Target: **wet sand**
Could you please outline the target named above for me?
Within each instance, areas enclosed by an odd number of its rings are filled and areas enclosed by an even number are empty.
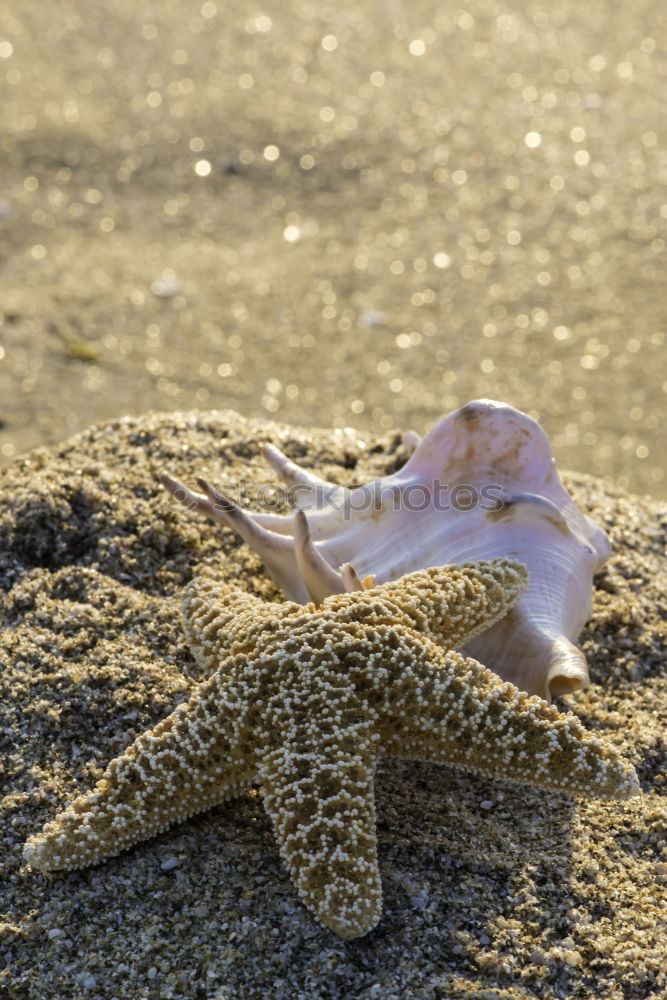
[[[555,444],[560,465],[612,479],[635,493],[664,496],[665,410],[665,106],[667,102],[667,12],[658,0],[623,5],[482,0],[451,6],[433,2],[345,5],[214,3],[45,3],[28,0],[0,6],[0,87],[4,120],[0,140],[0,459],[5,462],[37,444],[52,444],[95,421],[155,409],[225,407],[309,426],[353,426],[376,433],[413,427],[422,433],[444,413],[480,395],[503,400],[539,417]]]
[[[591,477],[569,474],[565,480],[579,504],[610,532],[615,553],[596,581],[593,617],[581,640],[593,676],[590,689],[560,701],[637,766],[643,796],[623,803],[580,802],[431,765],[385,760],[377,778],[379,852],[385,912],[375,932],[345,943],[319,926],[298,900],[280,859],[258,794],[245,794],[87,871],[44,876],[21,865],[22,844],[79,790],[91,788],[109,760],[186,698],[200,676],[185,643],[178,617],[179,591],[194,574],[209,570],[270,599],[279,597],[254,554],[231,533],[171,507],[155,477],[164,468],[186,481],[198,473],[227,484],[245,480],[248,493],[268,480],[258,447],[269,439],[331,480],[350,486],[395,469],[405,457],[399,437],[309,430],[243,419],[228,411],[128,418],[91,429],[51,450],[39,449],[0,473],[0,584],[3,589],[0,659],[1,876],[0,993],[21,1000],[186,1000],[286,1000],[405,1000],[558,1000],[660,1000],[665,994],[667,881],[664,726],[667,710],[665,675],[665,505],[626,494]]]

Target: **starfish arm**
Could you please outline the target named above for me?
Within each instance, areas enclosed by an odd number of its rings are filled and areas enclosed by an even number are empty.
[[[126,751],[110,763],[95,787],[75,800],[40,832],[29,839],[24,848],[24,859],[39,870],[56,870],[83,868],[117,854],[134,844],[147,839],[177,822],[238,794],[256,779],[256,770],[243,727],[243,706],[235,704],[234,696],[221,697],[221,679],[215,675],[199,687],[187,703],[181,705],[153,729],[140,735]]]
[[[382,908],[382,893],[377,858],[374,795],[375,747],[371,725],[367,722],[349,726],[339,738],[317,724],[301,727],[280,747],[267,754],[259,766],[265,808],[272,822],[282,858],[302,899],[322,923],[341,937],[348,939],[364,935],[378,923]]]
[[[382,600],[395,601],[411,627],[433,641],[449,649],[458,647],[503,618],[528,583],[528,572],[521,562],[505,558],[469,563],[459,566],[449,565],[427,569],[378,586],[375,591]]]
[[[260,636],[270,634],[285,619],[293,615],[304,616],[310,607],[291,602],[269,603],[233,585],[203,577],[194,579],[185,589],[182,601],[182,613],[183,625],[189,647],[199,664],[210,674],[223,667],[225,659],[244,651],[250,655]]]
[[[528,575],[522,564],[504,558],[491,561],[428,569],[373,588],[372,595],[364,588],[347,594],[337,594],[324,598],[323,613],[341,620],[356,618],[372,624],[379,622],[378,613],[385,622],[396,621],[449,648],[460,645],[482,630],[489,627],[505,615],[525,585]],[[248,652],[265,627],[274,628],[291,618],[297,630],[316,608],[313,604],[303,605],[294,602],[268,603],[231,585],[205,578],[197,578],[186,588],[183,599],[183,622],[189,645],[199,663],[209,672],[215,670],[224,657],[240,648],[239,641]],[[313,550],[305,515],[299,511],[296,516],[297,526]],[[327,571],[338,578],[338,574],[327,566]],[[365,587],[357,578],[359,588]],[[324,595],[318,591],[316,600]]]
[[[585,729],[572,713],[564,714],[537,696],[529,696],[473,660],[456,653],[445,654],[431,643],[416,643],[410,635],[401,640],[403,668],[391,676],[384,691],[384,750],[387,754],[428,760],[458,766],[514,782],[547,788],[566,794],[611,799],[624,799],[639,793],[637,774],[616,750]]]

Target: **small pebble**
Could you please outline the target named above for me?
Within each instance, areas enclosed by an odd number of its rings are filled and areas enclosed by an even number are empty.
[[[494,805],[493,801],[489,800],[482,800],[480,803],[480,808],[486,810],[490,810]]]
[[[542,949],[534,949],[530,954],[530,961],[535,964],[540,965],[547,966],[551,963],[549,957]]]
[[[180,866],[180,859],[173,857],[168,859],[161,863],[161,870],[166,871],[171,870]]]

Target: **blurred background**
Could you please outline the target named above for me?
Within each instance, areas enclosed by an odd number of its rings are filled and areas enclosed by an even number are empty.
[[[225,408],[302,425],[426,430],[444,413],[480,395],[508,402],[539,419],[553,440],[559,466],[611,477],[635,492],[667,496],[664,468],[667,377],[667,236],[667,7],[663,0],[582,3],[578,0],[364,0],[355,4],[289,0],[164,0],[160,3],[2,0],[0,12],[0,460],[6,462],[36,444],[51,444],[96,420],[153,410]]]

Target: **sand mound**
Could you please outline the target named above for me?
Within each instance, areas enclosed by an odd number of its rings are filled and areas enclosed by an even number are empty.
[[[321,928],[301,905],[279,860],[267,818],[255,792],[229,802],[88,871],[43,877],[20,864],[22,844],[77,791],[90,787],[110,759],[186,697],[199,675],[180,630],[179,589],[204,567],[270,598],[279,597],[255,556],[230,533],[172,507],[154,476],[165,469],[187,482],[199,473],[250,498],[270,481],[259,448],[268,439],[330,479],[350,485],[394,469],[404,460],[399,437],[302,430],[215,412],[144,416],[94,427],[51,451],[38,450],[4,470],[0,483],[0,583],[3,589],[1,662],[2,886],[0,893],[0,984],[20,1000],[63,998],[283,998],[429,998],[658,998],[665,990],[667,865],[661,833],[665,820],[665,752],[659,736],[667,708],[663,645],[667,585],[663,552],[667,508],[578,475],[566,478],[575,497],[611,534],[615,554],[597,581],[594,617],[583,638],[594,686],[567,701],[584,723],[618,746],[637,768],[645,795],[626,804],[573,804],[565,799],[419,763],[385,761],[378,775],[378,836],[385,901],[383,921],[369,936],[346,944]]]

